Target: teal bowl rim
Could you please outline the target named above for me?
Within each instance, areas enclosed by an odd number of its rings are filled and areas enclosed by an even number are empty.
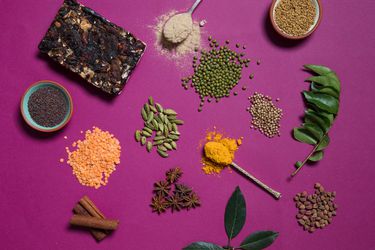
[[[60,84],[56,82],[49,80],[42,80],[34,83],[29,86],[24,93],[21,99],[20,107],[22,116],[25,122],[32,128],[38,131],[43,132],[53,132],[57,131],[61,129],[70,121],[73,111],[73,104],[71,96],[67,89]],[[62,91],[67,98],[68,100],[69,112],[63,122],[60,124],[50,128],[41,126],[32,121],[29,120],[32,118],[27,117],[26,112],[24,109],[25,99],[26,95],[35,87],[43,84],[52,85]]]

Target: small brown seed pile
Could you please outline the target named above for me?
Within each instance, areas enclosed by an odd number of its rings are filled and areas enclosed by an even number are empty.
[[[266,96],[260,93],[255,92],[249,99],[251,103],[251,107],[247,109],[250,113],[252,117],[251,126],[252,129],[258,129],[261,133],[270,138],[271,138],[277,135],[280,136],[280,130],[279,132],[280,125],[280,121],[283,115],[282,110],[274,105],[270,96]]]
[[[306,191],[297,194],[294,198],[294,200],[299,211],[296,217],[297,217],[298,223],[308,232],[312,233],[318,228],[322,229],[329,224],[331,224],[333,216],[336,216],[336,211],[338,206],[334,203],[336,192],[326,192],[323,187],[320,183],[316,183],[314,187],[315,187],[315,193],[309,196]]]
[[[279,4],[276,6],[275,13],[275,21],[278,27],[284,32],[289,35],[296,36],[300,36],[306,34],[314,23],[316,13],[316,9],[311,0],[281,0]]]

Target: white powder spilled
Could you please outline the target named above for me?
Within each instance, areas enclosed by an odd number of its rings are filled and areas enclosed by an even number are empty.
[[[192,30],[193,23],[192,18],[190,13],[183,13],[172,16],[170,19],[168,19],[164,26],[163,30],[163,34],[165,38],[169,41],[173,43],[179,43],[186,39],[188,37]]]
[[[191,53],[196,49],[201,48],[201,31],[199,26],[199,22],[193,22],[192,30],[189,36],[185,40],[180,43],[176,44],[166,41],[163,35],[163,31],[164,25],[169,18],[177,13],[177,11],[172,11],[167,14],[161,16],[157,18],[157,22],[156,25],[151,27],[154,31],[156,36],[155,47],[161,55],[163,55],[173,60],[178,60]]]

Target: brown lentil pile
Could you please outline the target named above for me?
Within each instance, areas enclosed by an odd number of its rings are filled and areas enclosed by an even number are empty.
[[[246,110],[252,115],[251,128],[258,130],[267,137],[271,138],[277,135],[280,136],[280,130],[279,132],[280,125],[280,121],[283,115],[282,110],[274,105],[270,96],[266,96],[260,93],[255,92],[249,99],[252,106]]]
[[[285,33],[292,36],[300,36],[306,34],[314,23],[315,18],[316,14],[316,9],[311,0],[281,0],[276,7],[275,12],[275,21],[278,27]]]
[[[334,216],[336,216],[336,211],[338,207],[334,202],[336,196],[336,192],[326,192],[324,188],[319,182],[314,185],[315,193],[308,195],[306,191],[297,194],[294,198],[296,205],[299,210],[296,217],[299,224],[303,227],[305,231],[312,233],[317,229],[322,229],[329,224],[331,224]]]
[[[107,131],[103,131],[97,127],[93,127],[93,131],[87,130],[85,134],[85,140],[79,140],[73,143],[73,147],[76,147],[76,150],[72,152],[67,147],[66,150],[68,154],[68,159],[67,163],[72,167],[73,173],[82,185],[96,188],[96,189],[107,184],[108,183],[108,179],[112,172],[116,170],[116,165],[120,163],[121,146],[119,141],[114,136]]]

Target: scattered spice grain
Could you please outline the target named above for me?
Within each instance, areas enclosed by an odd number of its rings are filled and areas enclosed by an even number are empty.
[[[311,0],[281,0],[277,5],[275,11],[275,20],[276,24],[285,34],[293,36],[301,36],[306,34],[310,30],[313,25],[315,21],[316,11],[317,11],[314,5]]]
[[[96,188],[96,189],[107,184],[109,176],[115,171],[116,167],[120,162],[121,147],[119,141],[114,136],[107,131],[103,131],[97,127],[93,127],[93,130],[86,130],[84,141],[78,140],[73,144],[76,145],[76,149],[72,152],[67,147],[68,159],[67,163],[73,168],[73,173],[82,185]]]

